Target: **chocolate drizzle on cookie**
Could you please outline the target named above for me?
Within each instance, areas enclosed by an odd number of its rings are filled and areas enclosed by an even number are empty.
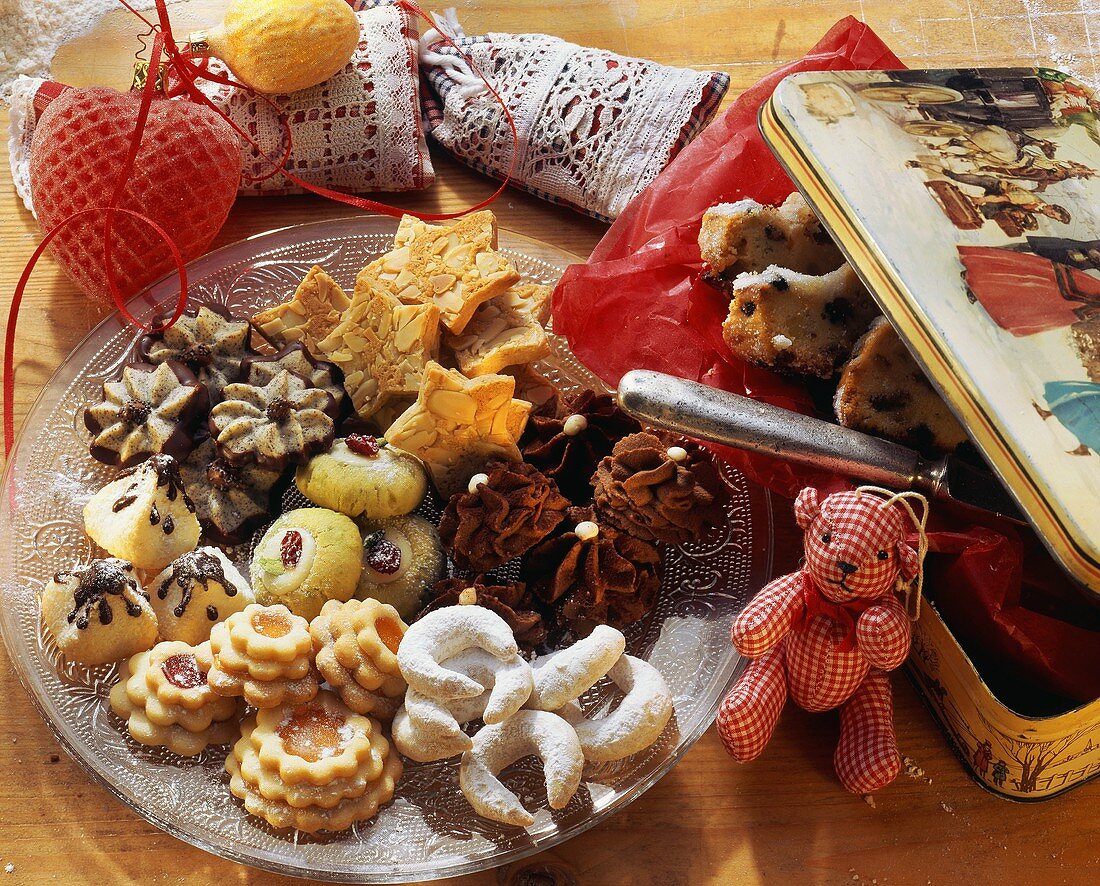
[[[215,582],[221,586],[227,596],[234,596],[237,592],[236,586],[226,578],[221,561],[215,556],[203,550],[196,550],[180,557],[172,564],[170,576],[162,582],[156,590],[157,597],[162,600],[166,598],[169,590],[174,583],[180,590],[180,601],[173,609],[173,613],[178,619],[184,615],[192,599],[195,585],[201,585],[204,591],[209,592],[210,582]],[[217,621],[217,611],[215,607],[207,606],[207,614],[211,621]]]
[[[67,621],[82,630],[87,629],[94,611],[101,625],[108,625],[113,621],[114,613],[109,597],[119,597],[128,616],[139,617],[143,610],[136,597],[146,597],[140,590],[136,580],[132,575],[134,567],[129,562],[112,558],[92,561],[88,566],[66,573],[55,575],[54,580],[60,583],[77,577],[78,585],[74,592],[74,607],[67,617]]]

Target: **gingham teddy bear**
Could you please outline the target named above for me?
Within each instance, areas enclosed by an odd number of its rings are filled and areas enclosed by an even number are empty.
[[[762,589],[736,619],[731,632],[734,647],[752,661],[722,703],[717,718],[718,733],[730,754],[740,763],[760,756],[773,732],[788,695],[805,710],[817,713],[839,707],[841,731],[833,762],[838,776],[847,790],[864,795],[887,785],[897,776],[901,763],[894,732],[891,690],[887,672],[899,666],[908,655],[911,639],[910,615],[897,594],[900,579],[914,589],[914,619],[919,612],[920,577],[925,549],[926,499],[915,493],[894,494],[870,486],[831,495],[820,502],[816,488],[804,488],[795,502],[795,516],[805,535],[803,569],[779,578]],[[921,538],[917,551],[907,542],[911,520]],[[918,499],[924,506],[919,520],[906,498]]]

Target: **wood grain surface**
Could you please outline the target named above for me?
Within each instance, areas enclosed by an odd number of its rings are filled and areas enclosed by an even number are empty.
[[[466,884],[652,884],[793,882],[804,883],[1096,883],[1100,875],[1100,783],[1045,803],[1025,806],[998,799],[971,783],[904,675],[894,675],[899,742],[912,770],[869,802],[845,793],[835,781],[830,758],[837,735],[836,717],[788,709],[765,756],[753,765],[737,767],[728,759],[712,729],[668,776],[624,812],[562,846],[511,867],[454,881]],[[848,13],[865,18],[910,65],[1006,64],[1053,60],[1095,79],[1091,34],[1100,34],[1098,0],[852,0],[695,0],[577,0],[566,5],[536,0],[477,0],[458,10],[467,32],[543,30],[573,40],[675,64],[726,70],[733,77],[730,99],[774,67],[805,52],[835,21]],[[294,883],[218,859],[157,831],[115,800],[64,754],[24,693],[7,659],[0,655],[0,883]],[[104,314],[83,300],[47,258],[38,267],[26,295],[19,332],[15,417],[17,428],[38,391],[71,348]],[[111,15],[89,36],[64,47],[55,61],[55,76],[69,83],[127,86],[136,29],[122,11]],[[586,255],[605,230],[601,224],[511,191],[494,206],[501,225]],[[310,197],[239,200],[215,247],[275,227],[350,214],[346,208]],[[0,176],[0,305],[3,310],[38,236],[37,224],[16,198],[4,163]],[[488,181],[433,150],[439,183],[426,193],[393,201],[417,209],[454,209],[473,203],[493,190]],[[213,20],[225,3],[196,0],[175,7],[180,30]]]

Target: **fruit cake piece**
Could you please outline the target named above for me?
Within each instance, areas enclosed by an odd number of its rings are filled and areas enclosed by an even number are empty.
[[[855,346],[851,358],[844,366],[834,400],[834,408],[838,420],[842,425],[891,439],[929,454],[953,451],[968,438],[965,431],[929,381],[885,317],[876,320]]]

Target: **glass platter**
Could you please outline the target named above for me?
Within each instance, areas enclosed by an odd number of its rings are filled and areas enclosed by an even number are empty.
[[[275,830],[247,814],[229,791],[222,746],[185,760],[135,743],[109,708],[106,695],[117,678],[117,666],[85,667],[64,661],[41,627],[36,597],[44,582],[61,567],[99,555],[82,531],[81,507],[114,473],[89,457],[81,409],[130,359],[137,332],[114,313],[93,329],[58,369],[33,406],[5,472],[0,507],[0,626],[8,653],[23,684],[59,741],[87,772],[148,821],[172,835],[220,856],[276,872],[340,882],[398,882],[456,876],[512,862],[583,832],[629,804],[669,771],[709,726],[739,663],[728,639],[731,620],[755,590],[771,577],[771,504],[767,493],[732,470],[722,469],[729,492],[725,522],[695,541],[664,552],[664,577],[655,611],[627,631],[627,650],[658,666],[675,695],[675,715],[660,739],[647,750],[619,762],[586,766],[584,784],[565,810],[548,809],[539,761],[528,757],[507,770],[504,779],[538,818],[527,831],[474,816],[457,785],[457,761],[407,765],[394,800],[375,819],[339,834],[314,836]],[[350,291],[358,269],[391,246],[396,222],[383,216],[361,216],[275,230],[223,248],[189,265],[191,303],[216,302],[243,316],[282,300],[314,264],[320,264]],[[577,257],[549,245],[502,229],[499,244],[527,280],[552,284]],[[562,339],[554,339],[554,355],[540,367],[565,389],[601,385],[572,357]],[[178,282],[172,275],[133,300],[129,308],[144,321],[177,298]],[[599,684],[582,701],[587,712],[614,704],[613,692]],[[230,553],[246,561],[247,546]]]

